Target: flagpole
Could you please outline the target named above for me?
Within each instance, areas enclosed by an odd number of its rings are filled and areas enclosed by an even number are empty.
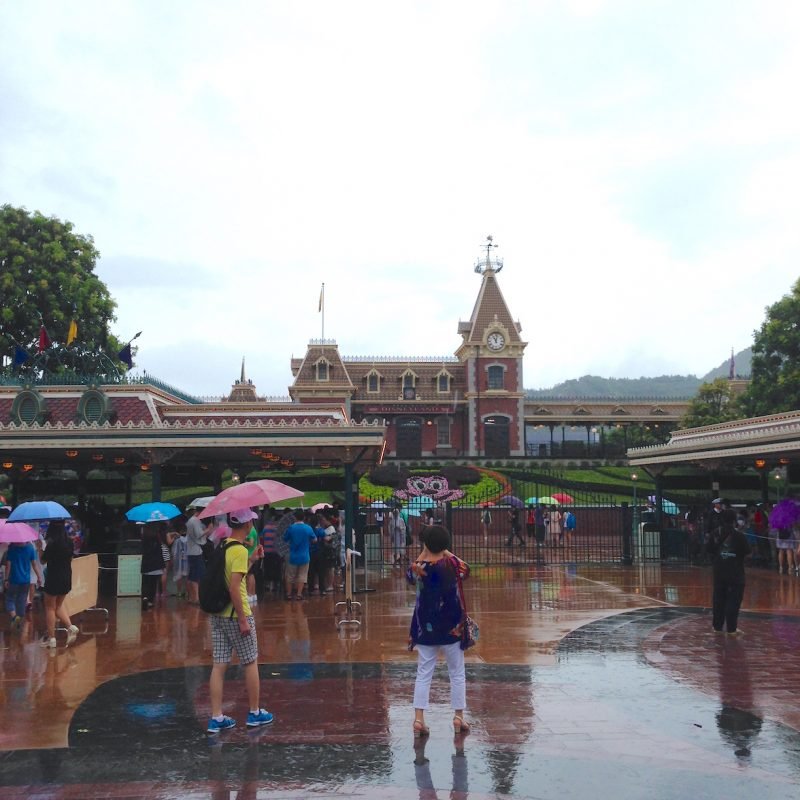
[[[321,325],[321,338],[324,344],[325,309],[324,306],[324,291],[325,285],[323,281],[321,289],[320,302],[320,308],[322,316]]]

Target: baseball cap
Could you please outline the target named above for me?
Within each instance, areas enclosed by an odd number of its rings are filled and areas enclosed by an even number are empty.
[[[230,513],[229,516],[230,523],[241,525],[251,521],[257,519],[258,515],[248,508],[244,508]]]

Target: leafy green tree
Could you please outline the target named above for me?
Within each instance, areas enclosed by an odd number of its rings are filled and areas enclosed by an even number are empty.
[[[681,427],[686,428],[700,427],[736,419],[742,416],[742,412],[729,380],[725,378],[718,378],[710,382],[702,384],[697,393],[690,403],[681,423]]]
[[[747,416],[757,416],[800,409],[800,279],[793,286],[791,292],[767,309],[766,319],[754,337],[751,379],[750,385],[742,398],[742,406]]]
[[[70,371],[113,377],[126,369],[117,358],[121,343],[109,332],[109,324],[115,320],[114,312],[116,305],[107,288],[93,271],[99,254],[91,237],[75,233],[71,223],[4,204],[0,210],[0,353],[12,365],[5,368],[26,374],[59,373]],[[52,344],[42,354],[38,353],[40,328],[43,323]],[[23,365],[13,365],[16,346],[24,349],[31,357]],[[71,345],[67,346],[70,325],[74,321],[78,331]]]

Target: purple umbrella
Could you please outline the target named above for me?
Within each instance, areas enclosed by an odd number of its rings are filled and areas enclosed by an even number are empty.
[[[774,530],[787,529],[791,527],[800,520],[800,505],[793,498],[787,498],[777,503],[770,514],[769,519],[770,527]]]
[[[506,505],[511,506],[517,508],[524,508],[525,504],[522,500],[515,496],[511,495],[506,495],[499,500],[498,505]]]

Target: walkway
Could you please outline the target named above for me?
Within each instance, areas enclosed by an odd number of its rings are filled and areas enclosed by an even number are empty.
[[[707,610],[710,574],[700,567],[566,567],[478,568],[467,586],[471,613],[481,622],[481,644],[468,654],[469,717],[476,723],[470,736],[453,738],[444,674],[434,690],[430,740],[415,748],[411,730],[415,654],[406,652],[405,641],[413,596],[397,572],[373,581],[379,591],[359,596],[365,607],[360,638],[339,638],[332,622],[334,597],[314,598],[300,604],[268,599],[257,607],[263,704],[277,716],[273,726],[251,732],[242,725],[212,740],[206,737],[210,640],[205,614],[173,599],[151,612],[141,612],[137,598],[112,600],[109,626],[84,614],[77,643],[53,652],[41,650],[29,629],[21,635],[0,631],[0,696],[4,721],[0,738],[0,798],[301,798],[582,798],[796,798],[800,774],[800,578],[750,570],[740,639],[712,634]],[[244,687],[236,668],[229,671],[225,710],[242,721],[246,707]]]

